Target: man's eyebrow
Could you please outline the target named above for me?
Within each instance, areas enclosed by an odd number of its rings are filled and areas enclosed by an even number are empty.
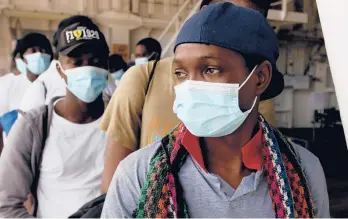
[[[222,59],[212,54],[210,55],[205,55],[200,57],[200,59],[217,59],[219,60]]]
[[[216,56],[213,54],[208,54],[206,55],[200,56],[199,59],[203,60],[210,59],[221,60],[221,58]],[[181,64],[182,62],[182,60],[180,59],[174,58],[173,63],[174,64]]]
[[[173,63],[174,64],[180,64],[181,62],[181,60],[179,59],[174,58]]]

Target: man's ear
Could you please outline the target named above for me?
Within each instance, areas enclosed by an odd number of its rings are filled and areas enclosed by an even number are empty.
[[[61,78],[65,80],[66,81],[67,81],[67,77],[66,76],[63,72],[63,70],[60,64],[61,63],[56,63],[56,67],[57,71]]]
[[[256,95],[259,96],[266,90],[270,83],[272,76],[272,64],[268,61],[264,61],[259,65],[255,71],[256,75],[257,75],[258,81],[256,89]]]

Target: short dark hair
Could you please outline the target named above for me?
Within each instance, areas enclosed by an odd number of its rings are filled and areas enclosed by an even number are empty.
[[[51,56],[51,61],[53,58],[53,54],[52,47],[50,42],[46,36],[40,33],[27,33],[22,39],[18,40],[17,41],[16,50],[15,48],[14,54],[13,52],[14,57],[19,53],[21,57],[22,58],[27,49],[31,48],[38,47],[45,50],[47,54]]]
[[[20,51],[19,45],[20,47],[19,40],[16,40],[16,45],[11,55],[12,55],[12,59],[14,62],[17,55],[18,54],[20,53],[19,49]]]
[[[124,60],[122,56],[117,54],[114,54],[109,57],[109,70],[112,74],[112,71],[119,71],[117,70],[124,69],[122,70],[127,71],[128,67],[127,68],[127,64]]]
[[[159,42],[155,39],[149,37],[141,40],[136,44],[139,45],[143,45],[146,49],[148,54],[150,55],[155,52],[157,53],[157,56],[152,57],[151,60],[159,60],[161,58],[162,48]]]
[[[251,2],[253,3],[260,8],[264,10],[265,10],[263,14],[266,18],[268,14],[268,11],[270,8],[271,3],[275,2],[277,0],[246,0]],[[203,0],[200,7],[201,8],[206,5],[208,5],[213,1],[211,0]]]

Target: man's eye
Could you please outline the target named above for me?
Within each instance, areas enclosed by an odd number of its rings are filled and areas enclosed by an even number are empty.
[[[208,67],[205,71],[204,73],[207,74],[215,74],[220,73],[220,69],[216,68]]]
[[[174,73],[177,77],[178,78],[184,78],[188,76],[188,74],[182,71],[175,71],[175,73]]]

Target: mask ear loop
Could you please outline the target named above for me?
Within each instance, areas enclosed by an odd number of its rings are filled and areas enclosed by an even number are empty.
[[[59,60],[58,62],[57,62],[63,74],[66,75],[65,71],[62,66]]]
[[[239,86],[238,91],[246,84],[255,71],[257,69],[258,65],[256,65],[251,72],[244,82],[240,85],[242,86]],[[250,113],[253,109],[256,104],[258,97],[256,96],[252,106],[249,110],[248,110],[243,113]]]
[[[154,60],[157,60],[158,56],[158,53],[154,51],[150,54],[151,55],[146,58],[150,61],[152,57],[153,58],[154,56]]]
[[[251,72],[244,82],[239,86],[238,90],[240,90],[248,81],[255,71],[258,66],[259,65],[256,65]]]

